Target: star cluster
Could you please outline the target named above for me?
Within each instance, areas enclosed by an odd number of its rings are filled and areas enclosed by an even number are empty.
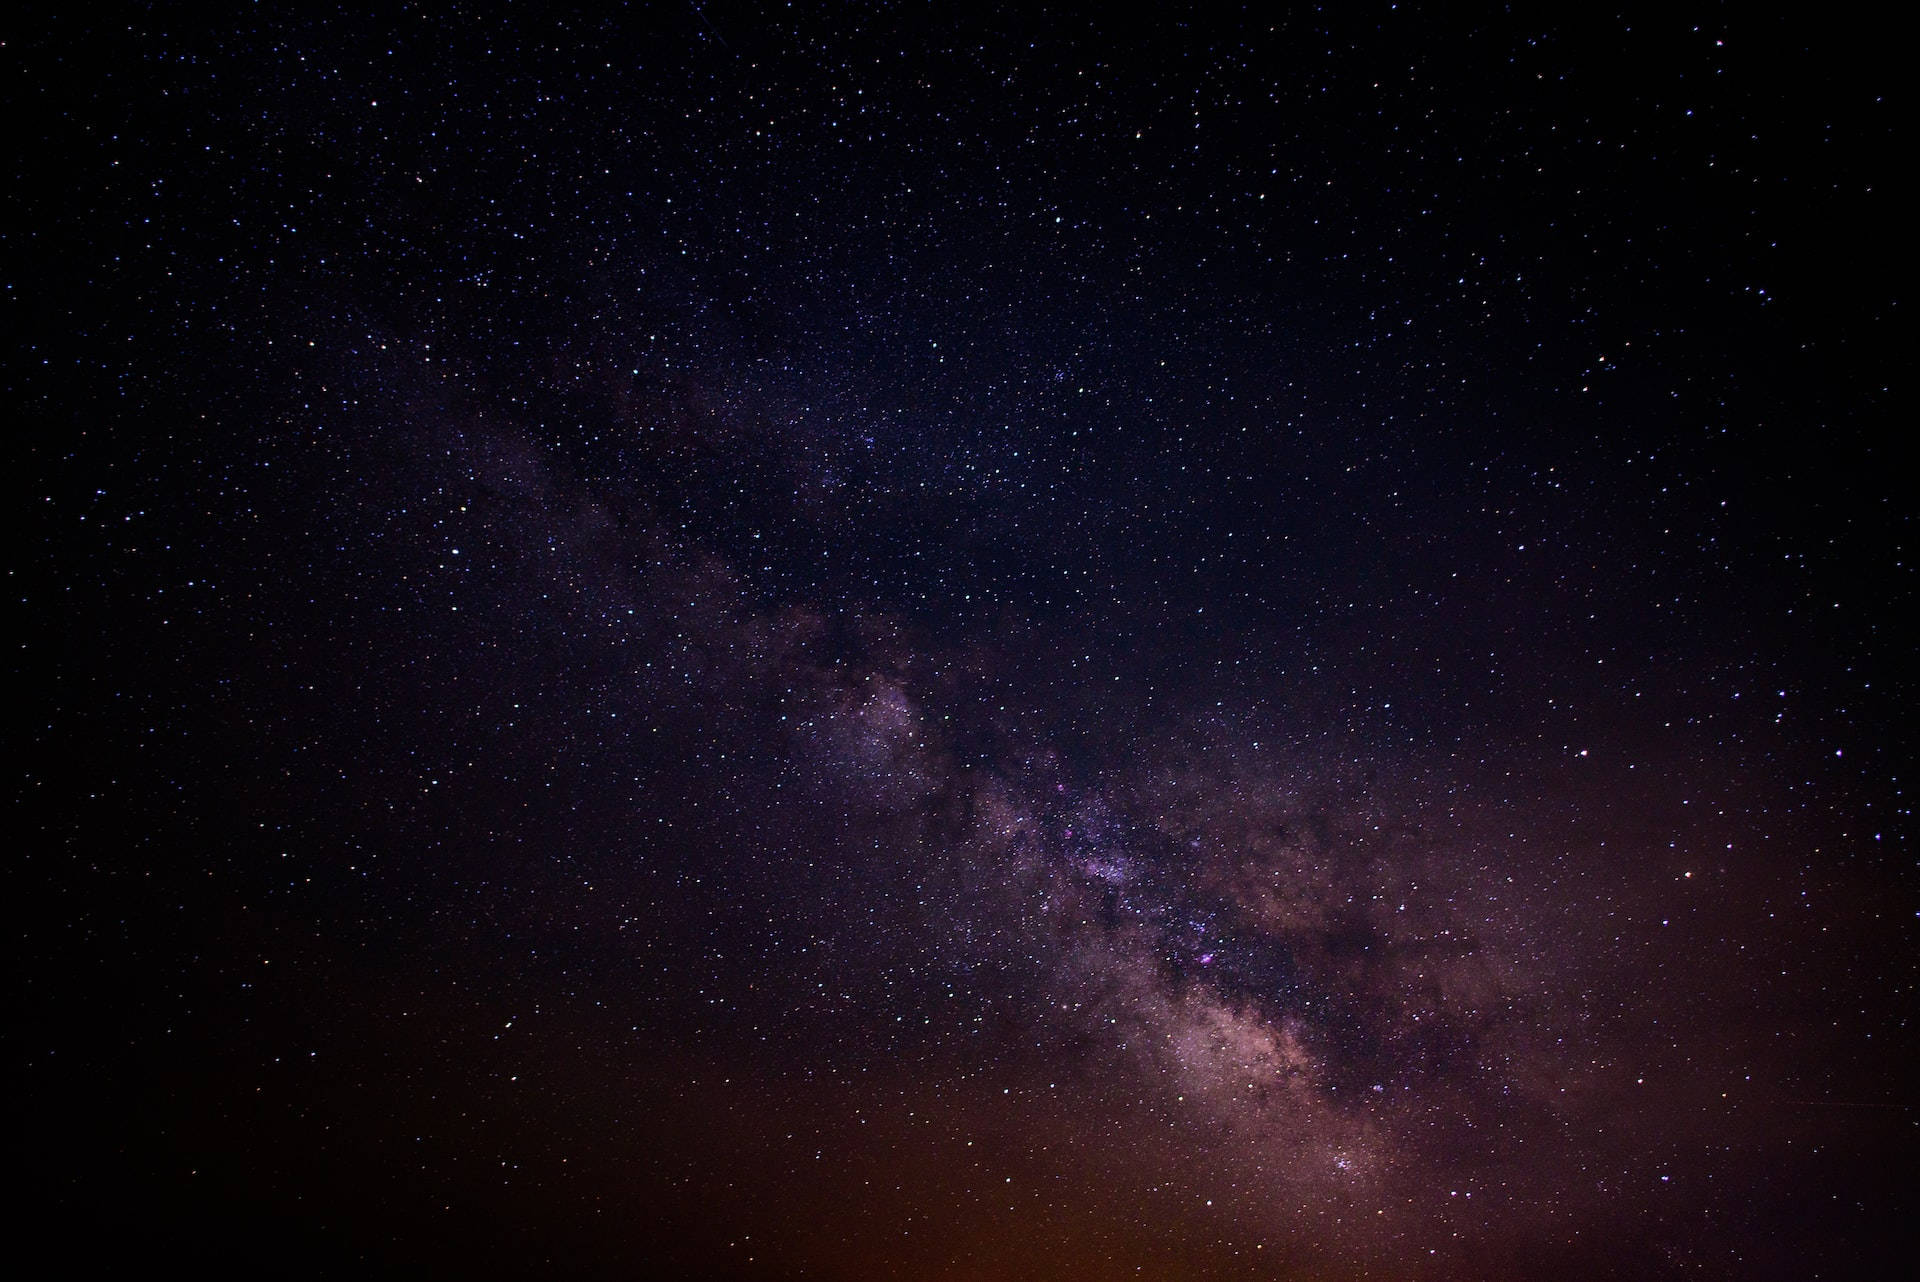
[[[1908,804],[1912,499],[1889,453],[1901,380],[1892,59],[1804,21],[1292,11],[1091,12],[690,4],[625,13],[261,7],[221,20],[169,9],[49,18],[6,42],[19,150],[10,192],[7,380],[29,536],[18,547],[15,1116],[40,1234],[108,1269],[165,1258],[223,1273],[772,1278],[1882,1277],[1911,1216],[1914,888]]]

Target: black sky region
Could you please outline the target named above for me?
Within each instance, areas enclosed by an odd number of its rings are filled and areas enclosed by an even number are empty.
[[[68,6],[4,18],[8,475],[15,482],[11,1062],[18,1249],[85,1275],[919,1279],[1833,1279],[1895,1276],[1913,1251],[1915,880],[1905,782],[1913,712],[1906,327],[1908,70],[1892,35],[1834,9],[1310,7],[762,6],[717,1],[649,6]]]

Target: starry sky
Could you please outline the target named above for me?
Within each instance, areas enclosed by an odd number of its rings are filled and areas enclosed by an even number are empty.
[[[83,6],[5,20],[7,405],[16,492],[10,1069],[24,1240],[109,1272],[175,1260],[211,1276],[784,1279],[1876,1278],[1914,1249],[1916,880],[1904,775],[1913,746],[1913,479],[1893,448],[1910,365],[1901,307],[1908,218],[1894,194],[1907,75],[1884,32],[1727,6],[1571,15],[1375,4],[1294,8],[705,4],[643,6]]]

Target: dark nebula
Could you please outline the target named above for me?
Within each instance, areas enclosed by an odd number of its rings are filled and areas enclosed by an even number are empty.
[[[80,6],[6,23],[8,409],[24,536],[15,542],[14,1109],[22,1251],[77,1276],[1065,1279],[1833,1279],[1898,1277],[1914,1249],[1916,877],[1904,780],[1913,742],[1913,477],[1895,450],[1906,416],[1904,86],[1893,43],[1831,14],[1468,15],[1381,4],[1318,9],[749,6],[718,1],[631,9]]]

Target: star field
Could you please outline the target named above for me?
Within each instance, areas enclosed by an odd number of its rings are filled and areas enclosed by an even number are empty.
[[[167,1262],[227,1275],[838,1279],[1869,1278],[1911,1252],[1916,901],[1909,803],[1913,499],[1895,447],[1905,375],[1894,57],[1835,20],[1438,13],[1402,7],[1092,11],[711,4],[557,14],[521,7],[94,11],[22,20],[4,43],[16,146],[5,223],[17,540],[14,1113],[31,1239],[94,1272]]]

